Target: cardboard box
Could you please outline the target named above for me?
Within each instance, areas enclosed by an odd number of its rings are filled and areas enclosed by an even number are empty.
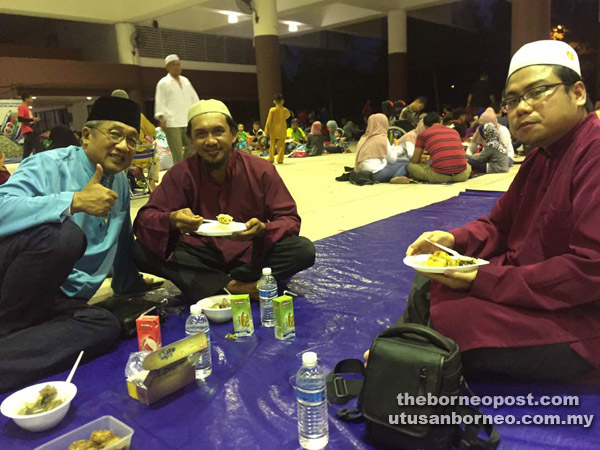
[[[136,324],[138,340],[138,345],[139,351],[154,351],[161,347],[162,343],[160,325],[160,317],[155,315],[142,315],[136,319]]]
[[[199,352],[207,347],[206,333],[202,332],[185,338],[148,354],[143,363],[144,372],[138,377],[127,379],[128,395],[144,404],[149,405],[161,399],[186,385],[195,381],[195,365],[199,358]]]
[[[239,337],[246,337],[254,335],[254,327],[251,306],[250,299],[248,294],[244,294],[242,295],[232,295],[230,299],[234,330],[235,335]]]
[[[273,299],[274,331],[275,338],[282,340],[290,339],[295,337],[295,322],[293,304],[293,300],[291,296],[283,295]]]

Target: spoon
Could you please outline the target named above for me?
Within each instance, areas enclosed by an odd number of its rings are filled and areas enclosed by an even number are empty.
[[[435,246],[443,250],[458,259],[468,260],[472,259],[474,259],[469,257],[462,255],[456,251],[440,244],[432,241],[427,238],[425,238],[426,241]]]
[[[71,383],[71,381],[79,364],[84,352],[83,349],[79,354],[79,355],[68,376],[66,381],[67,383]]]

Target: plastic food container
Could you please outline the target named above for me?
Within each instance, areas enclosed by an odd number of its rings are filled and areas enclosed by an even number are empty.
[[[74,442],[80,440],[85,440],[89,439],[92,432],[98,430],[110,430],[116,435],[123,438],[111,445],[103,448],[103,450],[125,450],[130,448],[132,437],[134,430],[122,422],[111,416],[107,415],[88,423],[36,448],[35,450],[66,450]]]

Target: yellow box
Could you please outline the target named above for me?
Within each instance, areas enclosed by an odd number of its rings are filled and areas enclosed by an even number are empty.
[[[142,368],[148,371],[143,380],[137,380],[137,383],[130,379],[127,380],[127,388],[130,396],[144,404],[149,405],[165,397],[195,380],[195,365],[199,358],[199,352],[207,347],[206,333],[202,332],[185,338],[148,354],[143,362]]]

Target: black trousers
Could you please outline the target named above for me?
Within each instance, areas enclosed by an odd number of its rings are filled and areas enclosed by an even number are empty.
[[[569,343],[508,348],[480,348],[462,352],[461,357],[464,372],[468,376],[503,379],[507,377],[526,380],[549,381],[555,381],[568,380],[586,374],[594,369],[591,365],[570,348]],[[435,329],[435,325],[431,321],[429,312],[430,298],[430,280],[417,273],[413,281],[407,305],[402,317],[397,323],[418,323],[429,326]],[[478,324],[469,324],[474,327]]]
[[[85,253],[86,239],[82,230],[69,219],[61,223],[44,224],[0,239],[0,393],[34,382],[38,379],[69,368],[74,362],[79,352],[85,350],[84,360],[88,360],[109,350],[118,339],[120,328],[118,320],[109,312],[103,309],[87,305],[86,300],[66,297],[59,289],[73,269],[74,264]]]
[[[276,243],[270,253],[265,258],[261,266],[235,261],[226,265],[220,252],[213,249],[189,245],[182,240],[178,242],[170,259],[166,261],[160,259],[136,241],[134,247],[134,255],[136,264],[141,271],[153,274],[170,280],[181,290],[186,300],[190,302],[194,302],[205,297],[217,294],[232,280],[247,282],[258,280],[261,275],[262,267],[270,267],[274,276],[279,280],[285,279],[313,265],[315,260],[315,248],[313,243],[306,238],[298,236],[289,236]]]
[[[23,159],[34,153],[38,152],[41,146],[38,134],[34,131],[24,134],[24,142]]]

